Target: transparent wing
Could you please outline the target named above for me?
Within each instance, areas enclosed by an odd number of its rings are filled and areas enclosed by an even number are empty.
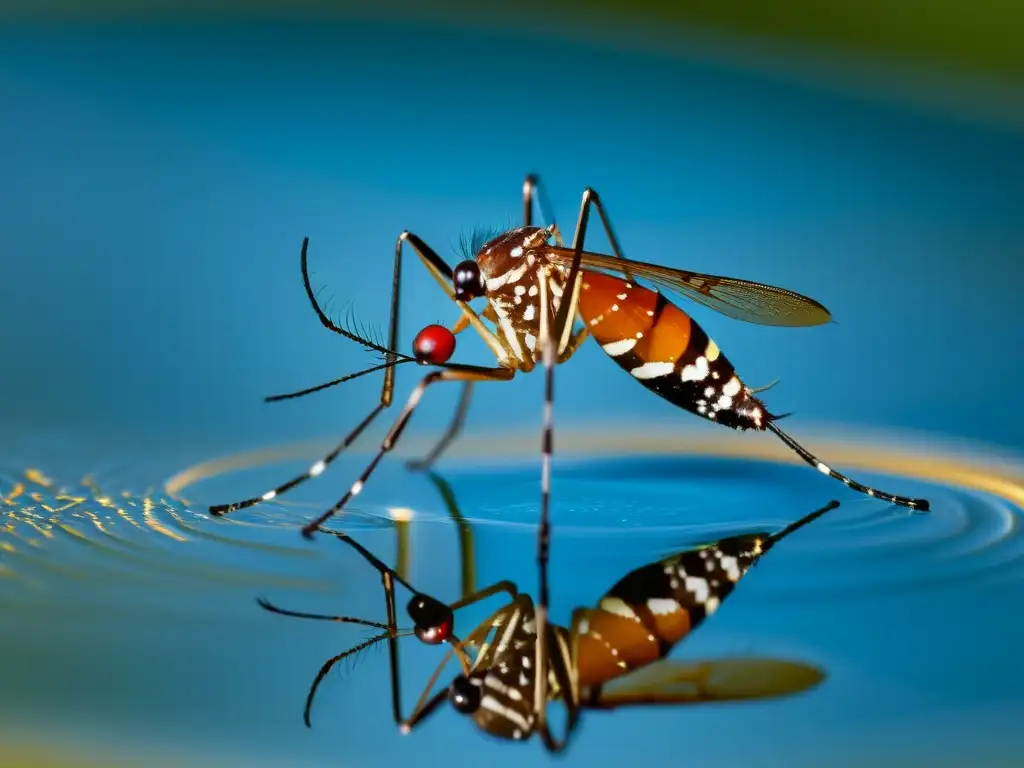
[[[605,684],[597,701],[587,705],[594,708],[611,709],[624,706],[674,705],[776,698],[796,694],[815,687],[826,679],[827,673],[822,669],[803,662],[769,658],[747,658],[737,657],[706,661],[686,662],[664,659]]]
[[[615,257],[584,251],[582,258],[582,267],[623,276],[626,272],[686,297],[732,318],[764,325],[795,327],[820,325],[830,321],[831,315],[825,307],[813,299],[783,288],[744,280],[685,271],[648,263],[619,259]],[[548,252],[551,259],[567,267],[572,265],[573,249],[548,246]]]

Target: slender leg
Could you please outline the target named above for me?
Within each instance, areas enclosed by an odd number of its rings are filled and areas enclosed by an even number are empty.
[[[527,227],[532,225],[533,202],[536,201],[541,218],[546,223],[550,223],[559,245],[562,245],[561,236],[558,232],[552,208],[540,179],[537,174],[529,174],[524,182],[523,191],[524,222]],[[597,208],[602,224],[611,246],[614,256],[621,260],[625,260],[620,246],[611,224],[603,203],[595,192],[588,188],[592,204]],[[633,279],[631,274],[628,270],[624,270],[624,274],[629,280]]]
[[[766,426],[807,463],[821,472],[844,483],[847,487],[865,494],[900,506],[904,506],[917,511],[926,512],[930,510],[930,503],[925,499],[917,499],[893,494],[866,486],[851,478],[831,468],[808,451],[785,432],[773,421],[768,421]]]
[[[447,429],[433,449],[422,459],[407,462],[407,467],[412,470],[421,471],[429,469],[458,436],[462,430],[471,400],[473,385],[473,381],[466,381],[463,386],[462,393],[454,415]]]
[[[380,573],[386,603],[387,621],[382,623],[357,618],[308,613],[281,609],[262,599],[257,601],[266,610],[285,616],[356,624],[384,630],[380,633],[326,661],[314,680],[308,693],[304,714],[305,725],[310,726],[310,711],[318,687],[331,668],[339,662],[385,640],[388,642],[393,716],[397,725],[405,732],[432,711],[443,700],[443,696],[435,696],[428,701],[429,692],[443,668],[450,660],[452,655],[457,655],[465,673],[469,672],[469,661],[460,641],[453,634],[446,640],[451,648],[425,688],[411,716],[403,717],[398,639],[418,632],[399,630],[395,596],[395,584],[401,584],[413,593],[413,601],[422,609],[425,605],[430,618],[453,623],[451,618],[454,610],[483,600],[499,592],[507,592],[512,599],[516,596],[516,586],[510,582],[503,581],[464,596],[449,606],[415,589],[403,578],[353,538],[341,532],[328,531],[341,542],[352,548]],[[479,627],[469,634],[471,638],[480,632]],[[508,608],[502,607],[494,615]]]
[[[344,508],[354,496],[358,495],[384,455],[392,450],[399,439],[427,387],[436,382],[443,381],[497,381],[510,380],[515,374],[515,370],[508,368],[486,368],[474,366],[459,366],[453,365],[426,375],[410,396],[405,407],[386,436],[378,452],[358,479],[338,502],[315,520],[304,527],[302,533],[304,537],[311,538],[313,533],[325,522]]]
[[[461,581],[461,594],[463,598],[473,593],[476,587],[475,551],[472,528],[462,514],[452,489],[444,479],[432,471],[428,476],[440,493],[448,511],[449,515],[456,525],[459,533],[459,542]],[[510,595],[515,598],[515,590]]]
[[[569,679],[561,654],[550,654],[557,644],[553,630],[548,626],[548,607],[550,603],[550,593],[548,581],[548,567],[550,536],[550,488],[551,460],[554,444],[553,404],[554,400],[554,371],[564,339],[568,343],[568,334],[575,316],[579,292],[578,281],[591,204],[600,207],[596,193],[588,188],[584,193],[573,241],[574,258],[565,285],[570,287],[570,293],[560,302],[557,314],[551,322],[550,289],[545,279],[540,279],[540,335],[545,376],[545,397],[543,415],[541,505],[537,558],[539,577],[539,591],[536,609],[536,624],[537,628],[535,706],[539,730],[547,748],[551,751],[559,751],[565,747],[565,740],[557,741],[550,733],[546,719],[548,696],[548,683],[549,655],[557,675],[562,675],[558,685],[566,692],[565,700],[569,713],[566,736],[575,723],[577,707],[571,693],[575,687]],[[610,239],[614,237],[605,220]]]
[[[387,347],[383,347],[335,324],[321,307],[311,283],[308,266],[308,238],[304,238],[301,253],[301,267],[305,292],[315,313],[323,326],[329,330],[384,355],[386,363],[358,374],[342,377],[331,382],[288,394],[271,396],[268,400],[277,401],[309,394],[380,369],[384,369],[384,378],[379,405],[349,434],[333,449],[304,473],[258,496],[232,503],[210,506],[210,512],[218,516],[274,499],[308,480],[318,476],[347,448],[351,445],[385,408],[390,407],[393,397],[396,365],[413,360],[397,357],[401,275],[404,243],[408,242],[420,260],[446,293],[460,308],[466,321],[475,329],[496,356],[500,365],[508,364],[510,356],[500,341],[484,324],[468,305],[454,299],[451,268],[433,249],[414,234],[406,231],[397,238],[394,255],[392,290]]]

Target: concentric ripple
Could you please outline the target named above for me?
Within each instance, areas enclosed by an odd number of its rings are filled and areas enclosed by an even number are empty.
[[[836,497],[843,506],[789,541],[785,572],[761,577],[766,591],[812,598],[951,585],[976,585],[1024,579],[1024,466],[1015,457],[914,447],[900,450],[891,435],[878,443],[815,444],[816,452],[862,481],[890,491],[929,498],[933,512],[919,515],[858,494],[796,462],[787,451],[749,440],[682,440],[649,434],[604,438],[569,432],[560,436],[553,497],[554,535],[562,555],[581,565],[605,557],[655,556],[734,533],[777,529]],[[195,464],[144,491],[125,490],[124,476],[116,487],[96,474],[70,481],[33,468],[0,473],[0,507],[7,518],[0,534],[0,576],[29,579],[36,573],[91,579],[123,579],[126,573],[226,580],[265,587],[283,580],[301,589],[304,570],[277,560],[319,556],[299,539],[294,529],[341,496],[366,457],[348,457],[305,488],[298,501],[277,499],[223,518],[210,518],[207,505],[232,499],[227,489],[260,492],[291,476],[291,461],[306,466],[323,454],[323,444],[271,448]],[[442,464],[443,476],[408,473],[397,459],[386,461],[359,498],[359,505],[333,524],[349,529],[392,527],[397,520],[418,524],[463,522],[478,530],[532,537],[538,511],[538,474],[533,442],[501,441],[505,454],[487,451],[466,437]],[[234,563],[235,549],[266,555],[247,559],[248,570]]]
[[[789,541],[786,578],[766,579],[766,591],[812,598],[951,585],[975,585],[1024,579],[1024,465],[1015,457],[985,452],[898,446],[901,442],[889,435],[877,445],[851,442],[815,445],[817,452],[864,482],[891,491],[930,499],[932,512],[919,514],[858,494],[808,468],[784,450],[746,440],[662,440],[650,434],[600,440],[580,434],[559,435],[560,460],[556,462],[553,504],[554,536],[574,563],[642,551],[663,553],[738,532],[778,529],[835,497],[843,506]],[[507,454],[488,453],[467,439],[441,466],[456,467],[417,486],[406,485],[401,507],[392,504],[394,480],[371,481],[360,498],[360,512],[387,520],[412,520],[418,524],[450,522],[452,513],[443,496],[455,496],[461,518],[480,530],[496,526],[531,535],[538,516],[538,477],[536,456],[514,450],[514,441],[503,441]],[[290,459],[315,460],[324,447],[305,444],[199,464],[171,478],[167,489],[179,492],[232,469]],[[325,499],[340,494],[352,480],[327,473],[316,481],[331,488]],[[239,516],[257,522],[269,514],[258,506]]]

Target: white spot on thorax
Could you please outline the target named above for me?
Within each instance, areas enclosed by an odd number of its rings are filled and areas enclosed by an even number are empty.
[[[730,396],[735,396],[740,392],[741,386],[739,379],[734,375],[723,387],[722,390],[723,394]]]

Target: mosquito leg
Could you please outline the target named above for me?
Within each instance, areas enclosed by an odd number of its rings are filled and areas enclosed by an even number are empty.
[[[480,336],[495,356],[499,366],[508,366],[511,362],[511,356],[499,339],[482,321],[479,315],[466,303],[455,298],[452,270],[431,247],[411,232],[405,231],[399,237],[397,249],[401,249],[403,242],[408,242],[443,290],[446,296],[457,305],[468,322]]]
[[[555,224],[553,213],[539,176],[535,174],[527,175],[524,185],[524,218],[526,226],[530,226],[532,221],[532,205],[535,198],[542,218],[545,223]],[[624,260],[624,256],[604,205],[595,191],[588,188],[591,199],[591,203],[598,211],[599,216],[615,257]],[[562,245],[556,224],[554,228],[558,245]],[[632,274],[625,268],[623,274],[629,280],[633,279]]]
[[[405,407],[384,439],[379,450],[367,467],[345,495],[333,506],[315,520],[304,527],[302,531],[304,537],[311,538],[313,533],[325,522],[344,508],[354,496],[358,495],[383,457],[394,448],[425,391],[428,386],[440,381],[497,381],[510,380],[515,374],[514,369],[498,367],[491,368],[463,365],[452,365],[443,369],[431,372],[424,377],[411,394]]]
[[[209,512],[216,516],[221,516],[237,510],[253,506],[262,502],[271,500],[308,480],[316,477],[323,473],[329,464],[358,438],[361,434],[375,419],[387,405],[382,402],[376,406],[366,418],[333,449],[321,459],[316,462],[304,473],[259,496],[227,504],[210,506]]]
[[[442,437],[430,452],[421,459],[407,462],[407,467],[413,470],[422,471],[430,468],[458,436],[462,430],[471,400],[473,386],[473,382],[469,381],[464,383],[459,402],[451,422]]]
[[[274,499],[308,480],[318,476],[347,448],[352,444],[375,419],[383,409],[390,406],[393,396],[395,373],[393,364],[384,367],[384,376],[379,405],[361,422],[333,449],[321,459],[316,462],[305,472],[261,495],[233,503],[211,506],[209,510],[211,514],[218,516]],[[389,324],[388,347],[376,349],[385,354],[388,363],[392,361],[386,352],[397,349],[401,267],[401,244],[395,250]],[[303,240],[300,257],[301,269],[306,294],[317,316],[326,328],[347,338],[363,343],[362,339],[335,325],[321,308],[312,287],[308,266],[308,237]],[[344,377],[328,384],[287,395],[272,396],[273,401],[310,393],[348,379]]]
[[[767,428],[776,434],[782,441],[802,458],[805,462],[814,467],[824,474],[841,481],[848,487],[865,494],[897,505],[924,512],[929,511],[930,505],[926,499],[917,499],[896,495],[866,486],[833,469],[821,461],[804,448],[780,428],[772,421],[767,421]]]

